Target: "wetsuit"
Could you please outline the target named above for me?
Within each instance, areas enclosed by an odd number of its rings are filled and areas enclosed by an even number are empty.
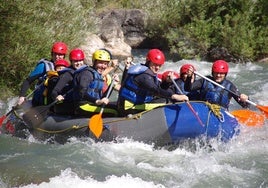
[[[225,79],[220,83],[219,84],[223,85],[225,88],[237,94],[238,95],[235,95],[230,92],[211,83],[205,79],[202,78],[192,83],[191,82],[191,78],[188,77],[187,79],[184,87],[186,91],[194,91],[199,90],[200,92],[200,100],[205,101],[207,101],[214,104],[218,104],[223,107],[227,109],[229,108],[229,104],[231,99],[234,98],[237,102],[239,104],[244,108],[247,108],[249,105],[245,102],[243,102],[239,101],[239,97],[241,93],[239,91],[235,85],[230,81],[226,79]],[[212,76],[208,76],[209,79],[214,80]]]
[[[59,75],[57,81],[57,82],[54,87],[51,93],[51,98],[54,100],[56,100],[56,98],[58,95],[62,95],[66,94],[64,101],[72,101],[72,92],[68,92],[73,86],[73,77],[74,69],[70,67],[71,68],[66,68],[61,71],[59,71]]]
[[[121,88],[119,92],[119,98],[118,102],[119,108],[125,110],[120,112],[124,114],[131,113],[135,113],[140,111],[147,110],[145,109],[139,108],[141,109],[131,110],[132,109],[127,110],[125,104],[126,101],[129,101],[136,105],[147,103],[152,103],[157,102],[166,103],[168,98],[171,98],[172,94],[173,94],[171,90],[167,90],[163,89],[160,87],[160,83],[157,78],[157,75],[152,72],[148,67],[145,71],[138,74],[131,74],[129,69],[125,82]],[[135,86],[131,85],[130,82],[132,82]],[[136,66],[141,66],[146,67],[143,65],[138,65]],[[135,89],[135,87],[137,88],[139,89]],[[133,97],[131,100],[131,96]]]

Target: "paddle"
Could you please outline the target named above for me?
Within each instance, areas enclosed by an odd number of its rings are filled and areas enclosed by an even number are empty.
[[[1,127],[4,121],[7,117],[8,116],[13,112],[14,108],[16,108],[16,106],[15,106],[13,107],[12,108],[12,109],[0,118],[0,127]]]
[[[22,116],[24,121],[29,128],[35,128],[39,126],[45,119],[51,107],[53,106],[58,102],[60,101],[56,100],[54,101],[48,105],[39,106],[33,107],[23,114],[23,116]],[[74,89],[70,89],[70,90],[66,92],[63,96],[64,97]]]
[[[105,104],[103,104],[101,108],[100,113],[92,116],[89,121],[88,124],[88,126],[92,133],[98,138],[99,138],[102,133],[103,129],[103,125],[102,114],[104,110]],[[110,85],[109,89],[108,89],[106,97],[109,97],[113,89],[114,81],[113,79],[112,82]]]
[[[20,106],[21,105],[16,104],[18,105],[13,106],[11,110],[9,111],[4,115],[0,118],[0,127],[1,127],[4,121],[14,110]],[[41,87],[41,85],[45,82],[40,83],[42,84],[37,85],[37,87],[29,94],[24,98],[29,99],[30,95],[31,97],[32,95],[37,89]]]
[[[189,101],[185,101],[187,105],[197,119],[201,126],[205,126],[201,119],[200,118],[197,113],[193,108],[191,104],[190,105]],[[173,78],[170,78],[178,91],[179,91],[180,94],[183,94],[182,90],[181,90]]]
[[[235,110],[230,113],[235,116],[239,122],[240,123],[247,126],[263,126],[265,121],[265,116],[256,112],[246,109],[238,109],[240,110]]]
[[[58,101],[59,100],[55,100],[55,101],[49,104],[50,105],[39,106],[33,107],[23,114],[23,120],[29,128],[35,128],[39,126],[45,119],[51,107],[57,103]]]
[[[196,71],[194,73],[199,76],[205,79],[219,87],[220,87],[225,90],[233,94],[234,95],[239,97],[240,96],[236,93],[228,89],[214,81],[202,75]],[[268,106],[257,105],[257,104],[249,100],[246,100],[246,102],[256,107],[261,111],[263,112],[266,117],[267,119],[268,117]],[[236,114],[238,117],[240,116],[243,117],[244,115],[243,116],[243,111],[242,110],[240,114],[239,115],[239,116],[238,116],[237,112]]]

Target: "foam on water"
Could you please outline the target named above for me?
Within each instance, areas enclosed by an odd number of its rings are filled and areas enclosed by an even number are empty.
[[[49,144],[49,141],[43,142],[38,141],[31,135],[25,140],[14,138],[9,135],[0,135],[0,187],[50,188],[57,187],[74,187],[78,188],[91,187],[146,187],[150,188],[175,187],[268,187],[268,121],[261,127],[252,127],[242,126],[240,134],[228,143],[221,143],[213,139],[208,145],[197,140],[186,142],[177,147],[156,148],[152,145],[146,144],[128,139],[123,139],[116,143],[96,143],[90,139],[83,139],[71,138],[68,143],[63,145],[55,144]],[[231,64],[230,68],[229,79],[235,82],[241,92],[249,93],[251,100],[258,104],[268,104],[268,97],[266,93],[268,86],[268,79],[265,75],[268,67],[254,64],[239,65]],[[190,61],[201,74],[209,75],[211,70],[211,63],[206,62]],[[168,62],[162,70],[175,69],[179,70],[180,65],[189,61],[184,60],[179,62]],[[233,108],[240,108],[236,102],[232,101]],[[254,106],[251,110],[259,111]]]

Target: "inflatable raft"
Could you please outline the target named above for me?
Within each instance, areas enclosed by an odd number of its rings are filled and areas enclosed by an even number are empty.
[[[127,117],[102,118],[103,130],[99,138],[96,137],[89,128],[89,124],[90,118],[85,117],[81,118],[71,116],[67,116],[52,114],[47,115],[47,116],[42,123],[35,127],[29,127],[22,117],[23,112],[15,110],[7,118],[1,128],[3,133],[10,133],[16,136],[26,136],[26,133],[30,134],[39,139],[45,139],[52,138],[59,142],[64,142],[71,137],[89,137],[97,140],[98,141],[109,141],[116,140],[119,138],[128,138],[146,143],[153,143],[157,146],[163,146],[169,144],[176,144],[183,140],[188,139],[204,138],[207,139],[215,138],[221,141],[225,142],[229,140],[239,133],[240,126],[235,117],[228,112],[221,108],[215,109],[211,104],[199,101],[189,102],[196,114],[194,116],[193,112],[185,102],[165,105],[151,110],[136,114],[130,115]]]

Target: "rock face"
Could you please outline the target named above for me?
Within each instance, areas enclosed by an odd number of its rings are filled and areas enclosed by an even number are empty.
[[[89,33],[86,38],[84,44],[80,47],[85,51],[87,63],[91,65],[91,58],[94,51],[98,49],[105,48],[110,51],[114,58],[121,60],[131,55],[132,48],[158,48],[169,51],[167,39],[157,37],[152,39],[146,38],[145,31],[147,24],[148,17],[146,13],[139,9],[117,9],[106,12],[100,14],[96,16],[97,23],[96,27],[98,31],[97,33]],[[208,49],[206,53],[203,55],[202,60],[204,60],[212,62],[219,59],[223,59],[229,62],[239,63],[246,62],[250,61],[250,60],[242,58],[228,52],[228,49],[219,46],[215,46]],[[188,54],[194,58],[195,55],[194,48],[196,47],[190,48],[195,45],[191,45],[186,48]],[[181,59],[180,54],[171,54],[174,61]],[[267,62],[267,58],[264,58],[258,62]],[[186,41],[185,44],[191,44],[191,41]]]
[[[143,11],[136,9],[121,9],[117,10],[113,10],[109,12],[102,13],[99,17],[99,21],[97,27],[99,30],[98,35],[91,33],[89,33],[85,40],[85,43],[80,47],[85,51],[88,63],[91,64],[91,59],[92,53],[96,50],[101,48],[105,48],[111,52],[113,56],[118,57],[125,57],[131,55],[131,49],[137,47],[142,43],[145,38],[144,31],[146,24],[146,15]]]
[[[95,34],[90,33],[85,39],[84,44],[80,46],[83,51],[85,52],[86,60],[85,60],[87,64],[91,65],[92,62],[91,57],[92,59],[92,54],[93,54],[95,50],[100,49],[105,47],[105,45],[103,41]]]

